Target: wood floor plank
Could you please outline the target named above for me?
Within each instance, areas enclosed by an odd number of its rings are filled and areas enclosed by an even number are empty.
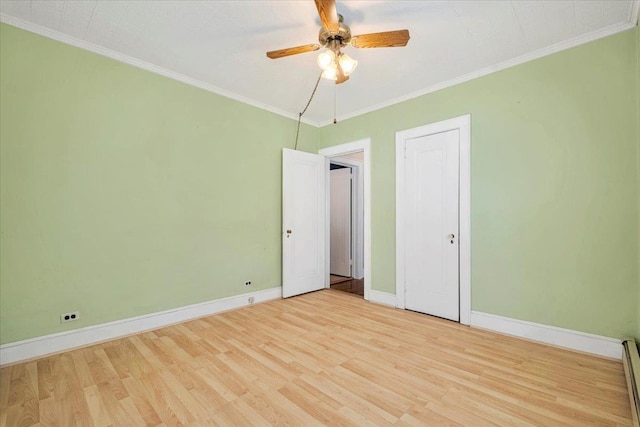
[[[39,400],[35,398],[23,402],[19,402],[9,406],[7,410],[7,414],[6,425],[10,426],[25,427],[38,425],[40,416],[39,411]]]
[[[98,427],[106,427],[112,425],[113,422],[106,408],[101,395],[96,385],[92,385],[84,388],[84,393],[88,408],[94,423]]]
[[[224,404],[231,401],[247,392],[247,388],[246,384],[243,384],[242,379],[233,373],[229,374],[224,367],[223,371],[216,366],[213,363],[211,366],[205,367],[198,370],[196,372],[208,385],[211,388],[225,400]],[[216,358],[215,363],[220,363]]]
[[[291,383],[279,390],[279,393],[296,405],[301,408],[323,425],[350,425],[349,419],[343,416],[337,411],[322,400],[319,395],[311,394],[304,388],[297,385],[297,384]]]
[[[125,413],[127,417],[129,424],[133,426],[143,426],[147,425],[145,420],[142,417],[131,397],[126,397],[118,402]]]
[[[36,375],[31,367],[33,363],[20,365],[13,370],[13,376],[9,383],[9,389],[8,406],[19,405],[32,400],[38,400],[39,393],[37,383],[37,377],[34,384],[33,376]]]
[[[138,412],[141,416],[147,426],[153,426],[158,425],[162,422],[160,418],[150,402],[146,392],[141,383],[138,376],[138,380],[131,378],[126,378],[122,380],[128,394],[131,398]]]
[[[157,374],[151,374],[140,379],[141,386],[144,390],[145,394],[153,408],[160,418],[162,422],[170,426],[177,426],[186,425],[187,421],[186,410],[175,396],[171,396],[170,390],[157,378]],[[192,416],[188,418],[194,419]]]
[[[468,327],[417,313],[370,304],[358,297],[330,289],[291,298],[263,303],[0,369],[0,427],[29,426],[194,426],[283,425],[296,426],[337,425],[466,426],[597,425],[628,426],[632,422],[622,363]]]
[[[49,426],[54,427],[61,426],[62,419],[60,415],[61,410],[61,406],[52,396],[47,398],[39,400],[39,418],[41,426]]]
[[[61,418],[59,424],[63,426],[82,426],[91,427],[95,425],[93,418],[92,418],[82,390],[77,390],[73,389],[66,393],[62,399],[56,401],[56,405],[59,410],[55,413]]]
[[[201,402],[196,399],[168,369],[165,369],[158,372],[158,375],[171,391],[173,395],[177,396],[179,401],[184,407],[187,413],[191,415],[195,419],[204,419],[208,418],[209,412],[207,407]]]
[[[13,370],[13,366],[9,366],[4,368],[0,369],[0,409],[7,408],[10,395],[10,387],[12,374]]]
[[[116,371],[104,350],[101,348],[93,351],[84,352],[91,375],[95,384],[99,384],[120,379]]]

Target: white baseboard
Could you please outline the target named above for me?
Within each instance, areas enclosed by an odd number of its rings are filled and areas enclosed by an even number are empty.
[[[132,334],[155,329],[193,319],[214,314],[249,305],[248,299],[253,296],[254,304],[282,297],[282,287],[276,287],[268,289],[214,300],[159,312],[77,329],[6,344],[0,345],[0,365],[4,365],[38,357]]]
[[[470,325],[503,333],[544,343],[602,356],[618,359],[622,359],[622,347],[621,340],[592,334],[525,321],[480,312],[472,311]]]
[[[396,306],[396,295],[394,294],[381,291],[378,291],[371,289],[368,294],[370,303],[371,302],[394,307]]]
[[[254,304],[282,297],[282,287],[276,287],[265,290],[233,296],[164,311],[58,333],[0,345],[0,365],[10,364],[99,342],[150,330],[217,313],[249,305],[248,298],[253,296]],[[487,329],[502,333],[584,352],[619,359],[623,358],[621,340],[607,337],[484,313],[471,311],[471,326]],[[369,290],[369,302],[396,307],[396,294],[373,290]]]

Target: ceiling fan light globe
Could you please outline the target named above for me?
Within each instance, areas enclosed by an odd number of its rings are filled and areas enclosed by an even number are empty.
[[[356,68],[359,62],[351,58],[347,55],[345,54],[341,54],[339,58],[339,62],[345,75],[345,76],[349,76]]]
[[[325,70],[333,64],[335,63],[335,53],[329,50],[326,50],[318,55],[317,60],[318,66],[323,70]]]
[[[333,81],[337,80],[338,76],[338,72],[337,67],[335,63],[325,69],[322,73],[322,77]]]

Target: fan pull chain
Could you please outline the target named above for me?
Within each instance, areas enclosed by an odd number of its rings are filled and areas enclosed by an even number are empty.
[[[297,150],[298,141],[301,122],[301,119],[303,115],[307,110],[315,94],[322,76],[322,72],[321,71],[316,82],[314,88],[306,105],[302,112],[299,113],[299,115],[297,125],[296,136],[295,141],[294,150]]]

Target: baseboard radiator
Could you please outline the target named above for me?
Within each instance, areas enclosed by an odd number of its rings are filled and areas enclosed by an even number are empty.
[[[635,427],[640,427],[640,356],[636,342],[632,339],[623,340],[623,362],[630,399],[633,422]]]

